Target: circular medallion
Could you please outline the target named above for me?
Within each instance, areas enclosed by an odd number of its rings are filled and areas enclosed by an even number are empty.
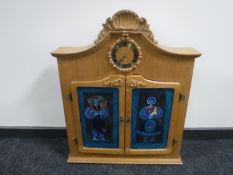
[[[142,56],[140,48],[134,40],[127,38],[123,38],[118,40],[111,46],[109,53],[109,57],[110,63],[112,63],[114,67],[121,71],[126,71],[126,72],[130,71],[138,65],[140,61]]]
[[[145,131],[148,132],[153,132],[156,128],[156,121],[154,120],[148,120],[145,124]]]

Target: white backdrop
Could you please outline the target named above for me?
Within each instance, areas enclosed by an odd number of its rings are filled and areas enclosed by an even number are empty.
[[[159,43],[168,46],[191,46],[202,52],[204,55],[196,60],[189,104],[185,126],[186,128],[213,127],[233,127],[233,43],[233,1],[229,0],[214,1],[208,0],[179,0],[175,1],[169,0],[144,1],[132,0],[120,0],[116,1],[110,0],[103,0],[93,1],[88,0],[82,1],[55,0],[41,1],[22,0],[18,1],[8,0],[0,0],[0,72],[0,126],[28,126],[61,127],[65,126],[60,90],[59,80],[56,60],[49,53],[59,46],[79,46],[92,43],[96,38],[106,18],[111,16],[117,11],[123,9],[129,9],[134,11],[142,17],[146,18]]]

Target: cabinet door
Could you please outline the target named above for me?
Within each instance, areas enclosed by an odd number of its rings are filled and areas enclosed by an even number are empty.
[[[112,75],[103,80],[95,81],[83,81],[73,82],[71,86],[73,102],[74,122],[76,133],[78,140],[78,147],[80,152],[89,153],[114,154],[124,154],[124,122],[125,110],[125,77],[118,75]]]
[[[137,75],[133,75],[126,77],[126,145],[125,154],[167,154],[171,152],[172,148],[174,121],[176,120],[178,109],[178,105],[180,89],[180,83],[170,82],[158,82],[152,81],[145,79],[141,76]]]

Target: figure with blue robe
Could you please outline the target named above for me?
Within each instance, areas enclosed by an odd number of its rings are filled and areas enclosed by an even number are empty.
[[[137,133],[143,136],[143,142],[147,143],[151,143],[155,142],[155,139],[157,135],[161,134],[161,130],[159,130],[157,120],[163,117],[163,110],[160,106],[156,106],[156,97],[148,97],[146,103],[147,101],[147,106],[143,107],[139,112],[139,119],[143,122],[139,122],[144,124],[138,128]]]
[[[85,110],[85,116],[87,120],[91,121],[92,127],[92,140],[95,141],[107,141],[106,135],[107,135],[106,119],[108,118],[109,114],[109,110],[107,107],[107,102],[104,97],[100,96],[93,96],[88,99],[89,108],[88,106]]]

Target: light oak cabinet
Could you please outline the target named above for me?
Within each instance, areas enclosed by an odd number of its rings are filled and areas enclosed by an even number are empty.
[[[140,18],[133,12],[125,10],[116,13],[112,18],[108,18],[103,26],[103,28],[94,44],[84,47],[62,47],[52,52],[53,56],[57,57],[65,115],[70,153],[68,160],[71,163],[127,163],[150,164],[182,164],[180,153],[184,123],[187,106],[194,62],[196,57],[201,55],[199,52],[191,48],[173,48],[163,47],[158,44],[149,28],[149,26],[144,18]]]

